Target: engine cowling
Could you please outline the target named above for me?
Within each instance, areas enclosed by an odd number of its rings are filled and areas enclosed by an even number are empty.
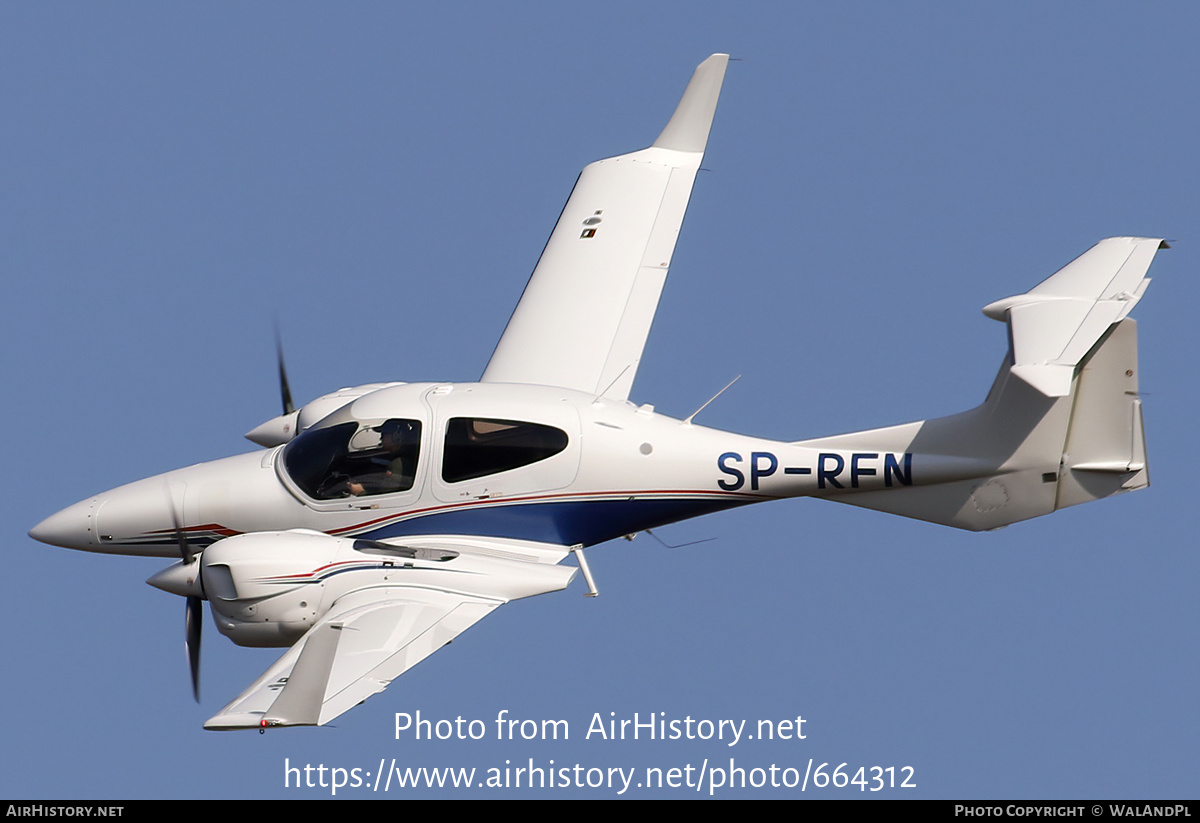
[[[344,387],[334,392],[323,395],[290,413],[267,420],[244,436],[252,442],[268,448],[286,443],[302,432],[355,399],[378,390],[404,384],[399,382],[365,384],[353,387]]]
[[[218,541],[205,550],[200,561],[204,590],[210,602],[218,630],[239,646],[289,646],[300,638],[320,617],[328,607],[326,600],[326,577],[321,572],[333,563],[337,554],[339,540],[318,532],[288,531],[238,535]]]
[[[237,534],[206,547],[199,560],[201,581],[219,631],[241,646],[291,646],[345,596],[373,588],[435,590],[505,602],[565,588],[578,570],[553,564],[566,551],[560,546],[494,538],[422,537],[419,543],[404,545],[335,536],[308,530]],[[504,552],[511,557],[478,555],[478,550]]]

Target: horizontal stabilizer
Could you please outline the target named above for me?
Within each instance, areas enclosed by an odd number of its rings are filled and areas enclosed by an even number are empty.
[[[1124,319],[1143,294],[1149,282],[1146,273],[1157,249],[1167,247],[1161,239],[1118,237],[1103,240],[1027,293],[991,303],[982,310],[986,316],[1009,323],[1013,352],[1012,374],[1050,398],[1069,395],[1076,367],[1113,325]]]

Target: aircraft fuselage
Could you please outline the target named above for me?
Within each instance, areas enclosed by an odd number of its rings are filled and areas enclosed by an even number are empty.
[[[35,527],[35,537],[66,547],[105,553],[168,557],[179,555],[172,508],[188,541],[197,548],[236,534],[297,528],[375,540],[416,535],[474,535],[586,546],[714,511],[784,497],[833,494],[914,484],[913,454],[830,450],[724,432],[657,414],[651,408],[559,388],[500,384],[394,384],[353,400],[286,445],[191,466],[112,489],[67,508]],[[373,476],[372,455],[380,449],[374,430],[388,421],[404,421],[412,441],[403,487],[349,491],[357,465]],[[303,438],[331,437],[340,430],[350,432],[348,452],[307,445]]]

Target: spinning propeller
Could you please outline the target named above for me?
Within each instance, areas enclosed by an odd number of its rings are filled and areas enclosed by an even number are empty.
[[[285,366],[281,334],[277,325],[275,331],[275,337],[281,397],[283,408],[283,415],[289,415],[295,411]]]
[[[193,551],[184,533],[175,501],[168,491],[172,522],[181,562],[159,572],[147,580],[150,585],[185,598],[185,643],[194,697],[199,703],[199,664],[203,615],[202,601],[206,598],[204,590],[198,552]],[[285,364],[281,334],[276,326],[275,336],[280,392],[284,415],[260,426],[264,430],[270,429],[269,437],[277,437],[284,443],[292,435],[298,416],[293,402]]]
[[[170,508],[173,528],[180,554],[180,563],[172,565],[150,577],[146,582],[154,587],[185,598],[185,648],[188,659],[194,697],[199,703],[199,664],[202,620],[203,616],[202,602],[205,598],[198,553],[192,550],[181,527],[178,513],[172,498]]]
[[[185,643],[195,701],[199,703],[199,664],[201,632],[203,614],[200,596],[190,594],[186,597],[185,614]],[[174,504],[171,508],[174,530],[180,552],[183,565],[190,568],[196,559],[192,552],[180,525]],[[202,594],[203,585],[198,564],[197,563],[195,580]]]
[[[261,424],[246,435],[247,439],[265,447],[273,447],[287,442],[295,435],[299,422],[299,413],[294,405],[287,374],[280,331],[276,325],[275,336],[280,393],[283,411],[281,415]]]

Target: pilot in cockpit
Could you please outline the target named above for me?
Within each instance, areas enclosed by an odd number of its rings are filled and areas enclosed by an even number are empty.
[[[367,471],[358,473],[346,482],[349,494],[354,496],[383,494],[411,489],[413,485],[420,438],[420,425],[415,420],[390,419],[373,429],[380,432],[380,448],[368,457],[371,467]]]

